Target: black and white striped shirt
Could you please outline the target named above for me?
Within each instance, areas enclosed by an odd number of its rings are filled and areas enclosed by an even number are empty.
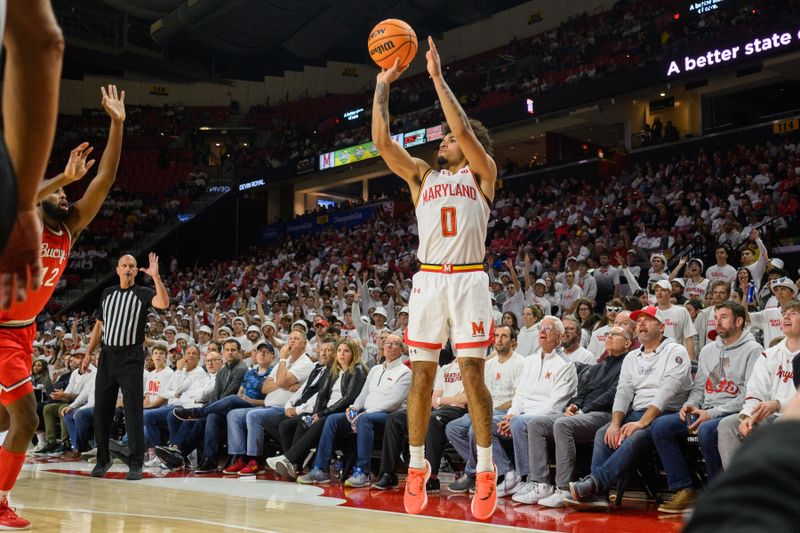
[[[103,291],[99,311],[99,319],[103,322],[102,339],[103,345],[113,347],[123,347],[140,345],[144,342],[145,334],[146,316],[155,294],[153,289],[136,285],[123,290],[120,286],[110,287]]]

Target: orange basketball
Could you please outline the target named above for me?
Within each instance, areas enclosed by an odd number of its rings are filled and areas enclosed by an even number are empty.
[[[399,56],[401,68],[407,65],[413,60],[418,48],[417,36],[409,24],[399,19],[386,19],[376,25],[370,33],[368,44],[369,55],[376,64],[385,69],[391,68]]]

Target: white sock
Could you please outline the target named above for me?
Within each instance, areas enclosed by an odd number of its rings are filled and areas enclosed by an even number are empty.
[[[494,470],[494,466],[492,458],[492,450],[491,446],[487,447],[476,446],[477,457],[477,461],[476,472],[490,472]]]
[[[419,446],[410,446],[410,453],[409,466],[410,468],[423,469],[425,468],[425,452],[424,445]]]

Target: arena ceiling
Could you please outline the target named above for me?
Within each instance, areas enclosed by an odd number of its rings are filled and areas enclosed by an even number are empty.
[[[225,0],[102,0],[106,5],[149,23],[152,38],[158,45],[169,49],[172,56],[183,51],[195,58],[200,50],[213,54],[217,73],[231,77],[237,74],[251,79],[308,64],[323,64],[327,59],[362,63],[368,61],[366,50],[366,36],[373,25],[384,18],[401,18],[414,26],[420,36],[440,34],[448,30],[486,17],[524,2],[518,0]]]

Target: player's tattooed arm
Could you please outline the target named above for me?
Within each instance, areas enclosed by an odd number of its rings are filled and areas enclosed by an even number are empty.
[[[381,71],[377,76],[373,106],[371,130],[372,140],[389,169],[407,182],[411,190],[412,197],[416,198],[421,175],[430,167],[422,161],[414,158],[398,143],[391,138],[390,127],[390,116],[388,108],[389,90],[391,83],[398,78],[407,67],[400,69],[398,59],[393,67]]]

